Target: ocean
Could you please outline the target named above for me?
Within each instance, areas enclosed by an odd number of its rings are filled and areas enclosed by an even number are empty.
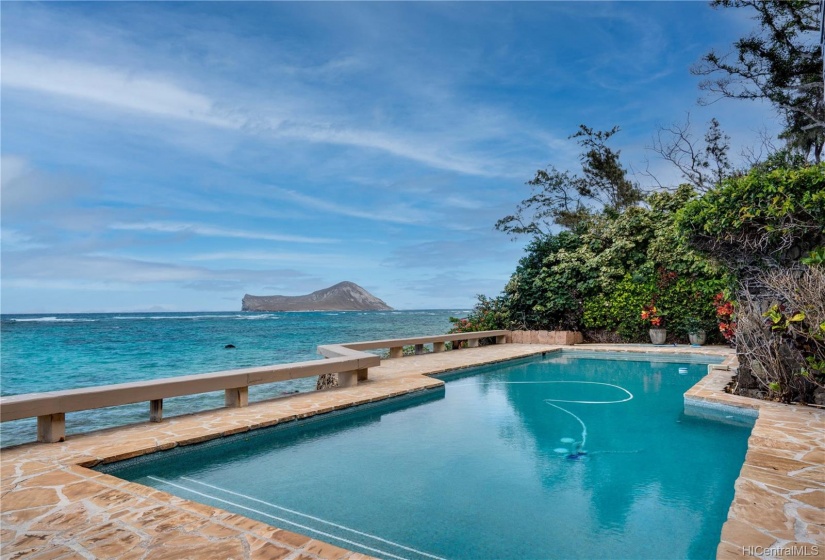
[[[0,315],[0,393],[4,396],[76,388],[316,359],[321,359],[316,351],[317,345],[380,339],[441,334],[450,330],[449,316],[465,317],[469,311],[457,309],[377,312],[301,312],[279,313],[238,312]],[[148,420],[148,402],[132,405],[66,414],[67,435]],[[164,418],[224,406],[223,392],[164,399]],[[5,447],[35,440],[36,419],[24,419],[0,424],[0,446]],[[292,392],[314,390],[315,378],[288,381],[250,388],[250,401],[261,400]]]

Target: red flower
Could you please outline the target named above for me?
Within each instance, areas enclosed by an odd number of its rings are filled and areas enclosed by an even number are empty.
[[[641,319],[645,321],[650,321],[652,326],[657,327],[663,326],[664,322],[664,318],[660,314],[654,303],[653,299],[648,305],[644,305],[640,314]]]

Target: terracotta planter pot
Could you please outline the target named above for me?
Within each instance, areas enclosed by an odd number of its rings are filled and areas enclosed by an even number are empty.
[[[649,334],[651,341],[655,345],[661,345],[665,344],[666,336],[667,332],[666,329],[660,328],[654,328],[649,330]]]

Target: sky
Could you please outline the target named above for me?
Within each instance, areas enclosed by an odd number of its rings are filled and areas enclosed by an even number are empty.
[[[242,295],[301,295],[348,279],[399,309],[463,308],[473,304],[476,294],[497,295],[503,288],[523,253],[526,240],[512,240],[492,226],[531,193],[525,183],[542,167],[579,170],[577,145],[569,138],[582,123],[597,129],[621,128],[613,144],[643,187],[653,183],[640,172],[648,168],[663,184],[679,183],[679,174],[648,149],[659,126],[683,123],[688,114],[699,137],[714,115],[733,140],[733,156],[779,125],[767,106],[726,99],[704,107],[690,66],[712,47],[723,53],[755,24],[739,10],[715,10],[702,2],[369,2],[163,2],[3,3],[0,63],[0,186],[1,234],[0,311],[26,313],[240,310]]]

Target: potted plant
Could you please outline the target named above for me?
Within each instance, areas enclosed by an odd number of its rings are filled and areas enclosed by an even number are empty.
[[[688,335],[691,346],[700,346],[704,344],[706,340],[706,333],[703,322],[702,320],[696,317],[687,317],[684,321],[684,327]]]
[[[667,333],[664,322],[664,314],[656,307],[654,301],[649,304],[642,307],[641,319],[650,323],[649,337],[654,345],[661,345],[665,344],[666,337]]]

